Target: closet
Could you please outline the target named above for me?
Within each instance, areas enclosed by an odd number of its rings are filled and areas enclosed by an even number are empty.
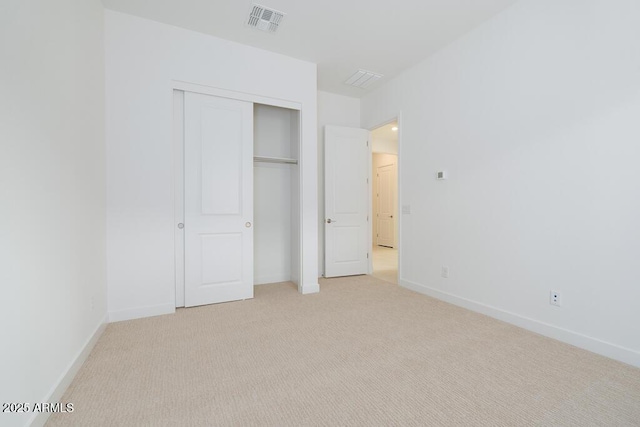
[[[262,284],[288,281],[299,282],[300,249],[299,216],[299,169],[298,160],[300,131],[299,130],[299,111],[254,103],[254,284]]]
[[[174,91],[174,124],[176,245],[176,306],[192,306],[253,298],[253,285],[291,280],[298,283],[300,274],[300,167],[298,163],[300,140],[300,114],[297,110],[192,92]]]

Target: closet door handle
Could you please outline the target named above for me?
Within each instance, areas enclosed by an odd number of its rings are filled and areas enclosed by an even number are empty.
[[[335,220],[333,220],[330,218],[325,221],[330,224],[330,223],[334,222],[338,222]]]
[[[245,225],[246,228],[250,228],[252,226],[251,222],[246,222]]]

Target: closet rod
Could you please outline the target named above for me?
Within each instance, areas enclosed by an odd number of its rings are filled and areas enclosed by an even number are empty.
[[[298,160],[296,159],[285,158],[267,157],[254,157],[254,162],[278,163],[291,164],[298,164]]]

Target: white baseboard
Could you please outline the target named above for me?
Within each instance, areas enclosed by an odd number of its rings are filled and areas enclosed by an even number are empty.
[[[640,352],[559,327],[481,303],[460,297],[423,285],[400,278],[400,285],[406,288],[467,309],[495,318],[528,330],[572,345],[640,368]]]
[[[116,322],[160,315],[175,313],[175,306],[174,302],[169,304],[165,304],[153,306],[138,307],[134,308],[114,311],[109,312],[109,322]]]
[[[302,294],[310,294],[317,293],[320,291],[320,287],[318,283],[310,283],[308,284],[303,284],[300,289]]]
[[[284,275],[263,276],[257,277],[254,278],[254,285],[273,284],[271,283],[287,282],[292,280],[290,275],[286,275],[282,274]]]
[[[107,324],[107,316],[105,316],[83,346],[79,352],[58,380],[46,397],[41,402],[55,403],[59,402],[81,367],[87,359],[93,348],[106,328]],[[32,417],[27,424],[32,427],[43,427],[51,413],[46,412],[36,412]]]

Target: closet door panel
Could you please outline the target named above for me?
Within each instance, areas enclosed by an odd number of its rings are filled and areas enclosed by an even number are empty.
[[[187,92],[185,96],[185,189],[185,307],[250,298],[253,296],[253,104],[246,102]]]

